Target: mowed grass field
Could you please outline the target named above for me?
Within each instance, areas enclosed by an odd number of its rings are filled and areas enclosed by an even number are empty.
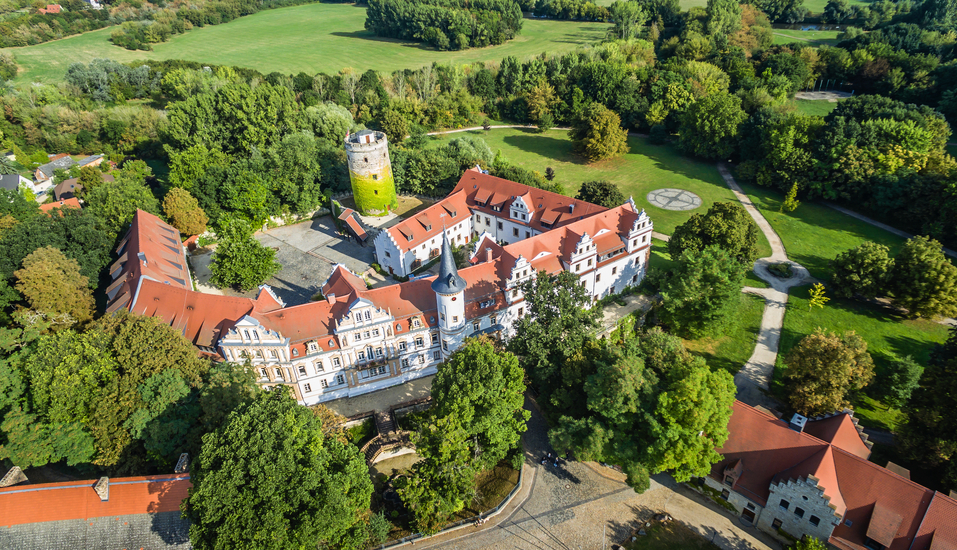
[[[629,137],[630,152],[620,157],[590,164],[574,153],[572,143],[565,130],[551,130],[542,134],[532,129],[505,129],[483,130],[441,135],[431,143],[436,146],[463,135],[479,137],[486,141],[493,152],[500,150],[511,164],[542,173],[550,166],[555,170],[555,180],[563,185],[565,194],[574,196],[583,182],[594,180],[607,180],[618,185],[625,196],[632,196],[639,208],[645,208],[654,221],[656,231],[669,235],[694,212],[704,213],[715,201],[735,201],[734,196],[724,183],[714,164],[686,157],[669,145],[651,145],[646,138]],[[703,201],[702,206],[692,211],[667,211],[651,205],[646,197],[649,192],[661,188],[682,188],[697,194]],[[762,257],[770,254],[770,248],[763,236],[759,244]]]
[[[821,116],[825,116],[835,109],[839,103],[825,100],[811,100],[795,99],[794,104],[798,113],[805,115]]]
[[[893,356],[911,356],[924,365],[934,344],[942,343],[948,336],[948,327],[930,320],[905,318],[893,310],[877,304],[837,298],[827,292],[831,299],[823,308],[809,308],[809,285],[791,289],[782,331],[778,359],[772,383],[772,394],[786,402],[783,359],[798,341],[818,328],[837,333],[853,330],[866,341],[878,372],[887,367]],[[893,256],[905,242],[903,238],[819,204],[803,203],[792,213],[781,212],[782,194],[774,190],[745,184],[740,185],[780,236],[789,257],[807,267],[813,276],[827,284],[831,271],[827,263],[838,254],[867,240],[878,242],[889,247]],[[886,406],[879,401],[880,393],[875,379],[864,393],[851,401],[864,426],[893,430],[904,420],[900,411]]]
[[[331,75],[348,66],[363,71],[371,69],[384,72],[419,67],[435,62],[460,64],[478,61],[498,61],[507,56],[528,57],[547,52],[552,55],[603,39],[610,24],[526,19],[521,35],[503,45],[452,52],[437,51],[414,43],[377,37],[364,29],[366,8],[347,4],[316,3],[305,5],[264,11],[221,25],[197,28],[172,38],[168,42],[154,45],[154,52],[132,51],[111,45],[109,39],[112,28],[104,29],[34,46],[4,49],[14,54],[21,69],[17,82],[53,82],[61,80],[68,66],[74,62],[88,62],[95,58],[109,58],[118,61],[180,59],[206,63],[248,67],[266,73],[277,71],[288,74],[324,72]]]
[[[787,44],[795,42],[806,42],[812,46],[831,45],[835,45],[840,41],[836,38],[842,31],[833,30],[811,31],[803,31],[799,29],[781,29],[775,28],[773,31],[773,44]]]

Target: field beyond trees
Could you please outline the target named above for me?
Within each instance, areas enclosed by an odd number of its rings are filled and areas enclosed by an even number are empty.
[[[436,62],[460,64],[476,61],[498,61],[507,56],[528,57],[545,52],[556,54],[599,41],[611,25],[603,23],[526,19],[521,34],[503,45],[457,51],[439,51],[408,41],[376,37],[364,28],[367,8],[346,4],[311,4],[265,11],[224,24],[192,30],[155,45],[153,51],[132,51],[110,44],[110,28],[33,46],[1,50],[13,52],[21,69],[17,82],[57,82],[62,80],[68,66],[74,62],[88,63],[95,58],[107,58],[122,62],[152,59],[178,59],[215,64],[248,67],[266,73],[277,71],[287,74],[323,72],[333,74],[348,66],[363,72],[370,69],[385,72],[422,66]]]

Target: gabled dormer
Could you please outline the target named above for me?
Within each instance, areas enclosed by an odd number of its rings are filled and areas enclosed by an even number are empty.
[[[627,244],[627,251],[630,253],[649,244],[651,240],[651,233],[653,229],[653,224],[646,212],[642,209],[632,223],[625,237]]]
[[[246,344],[276,343],[280,342],[284,339],[280,333],[266,329],[259,321],[249,315],[245,315],[230,328],[223,340],[233,344],[241,343]]]
[[[519,221],[526,223],[530,222],[533,212],[531,197],[530,193],[526,193],[525,195],[514,197],[511,203],[510,210],[510,218]]]
[[[529,276],[534,275],[534,270],[531,265],[531,264],[523,255],[519,255],[512,268],[510,277],[508,281],[508,286],[512,287],[516,286],[528,278]]]

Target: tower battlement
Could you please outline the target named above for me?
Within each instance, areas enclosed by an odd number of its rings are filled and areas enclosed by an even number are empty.
[[[357,208],[362,215],[385,216],[396,204],[396,192],[388,149],[388,140],[383,132],[363,130],[356,133],[347,135],[344,140],[353,194]]]

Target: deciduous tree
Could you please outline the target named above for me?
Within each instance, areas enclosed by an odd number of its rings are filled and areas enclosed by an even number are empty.
[[[758,228],[754,221],[743,207],[736,203],[724,202],[715,202],[705,215],[697,213],[692,215],[690,219],[675,229],[668,244],[669,253],[674,258],[678,258],[685,250],[699,251],[710,245],[716,245],[727,251],[739,261],[746,265],[750,266],[757,257]]]
[[[567,360],[579,352],[592,329],[596,327],[599,313],[596,308],[587,308],[590,302],[588,294],[578,281],[578,276],[565,270],[556,275],[549,275],[543,271],[522,285],[521,289],[527,306],[526,314],[515,323],[516,335],[509,342],[509,349],[520,358],[520,364],[543,396],[545,410],[551,406],[548,397],[553,391],[563,385],[561,371]]]
[[[223,286],[235,286],[243,290],[250,290],[265,281],[282,267],[275,259],[275,250],[266,247],[254,239],[252,229],[248,223],[239,219],[231,219],[226,221],[219,233],[221,238],[213,257],[211,268],[214,282]]]
[[[145,177],[151,174],[150,169],[141,161],[133,161],[117,172],[113,182],[105,182],[86,193],[87,210],[100,220],[100,226],[104,228],[110,238],[114,239],[128,228],[137,209],[158,215],[160,211],[159,202],[145,182]]]
[[[883,370],[878,376],[879,386],[883,395],[883,400],[888,406],[900,408],[904,405],[918,386],[924,368],[910,356],[900,357],[892,356]]]
[[[741,99],[726,92],[716,92],[708,95],[691,104],[680,116],[679,145],[683,151],[710,160],[727,159],[737,150],[738,128],[748,116],[741,107]]]
[[[663,303],[661,314],[662,319],[680,334],[699,335],[720,330],[737,310],[744,281],[745,267],[722,248],[712,245],[700,251],[685,250],[678,260],[678,265],[661,288]]]
[[[857,296],[870,299],[882,295],[886,292],[887,277],[894,263],[889,254],[890,250],[886,246],[870,241],[865,241],[856,247],[840,253],[831,262],[831,285],[834,289],[834,294],[842,298],[853,298]]]
[[[184,504],[184,514],[191,520],[190,543],[199,550],[240,547],[256,549],[307,548],[327,545],[338,548],[355,548],[364,542],[366,534],[361,517],[368,509],[372,488],[365,461],[357,448],[323,436],[321,424],[311,411],[298,405],[288,392],[279,389],[262,393],[252,402],[241,406],[232,413],[224,426],[204,438],[203,447],[191,471],[192,487]]]
[[[469,338],[445,363],[440,365],[432,384],[433,406],[431,412],[435,417],[454,416],[464,428],[475,466],[481,470],[491,469],[518,445],[530,413],[523,409],[525,385],[523,372],[519,366],[517,358],[510,352],[498,349],[488,337]]]
[[[614,208],[623,205],[627,200],[618,187],[618,186],[606,180],[586,181],[581,186],[575,198],[587,202],[610,208]]]
[[[791,405],[799,413],[806,416],[814,416],[839,410],[848,405],[847,397],[850,392],[862,389],[870,382],[874,374],[874,364],[867,350],[867,343],[853,331],[846,332],[841,336],[825,332],[819,328],[812,334],[806,336],[791,349],[784,361],[787,367],[786,376]]]
[[[170,220],[172,225],[184,235],[198,235],[204,233],[207,228],[208,218],[196,199],[186,189],[172,188],[163,199],[163,210]]]
[[[628,152],[629,148],[627,142],[627,130],[621,127],[621,120],[618,114],[596,102],[590,105],[580,118],[576,119],[573,123],[569,135],[575,146],[576,151],[592,162],[614,157]]]
[[[32,309],[40,313],[49,320],[58,328],[64,328],[93,319],[94,301],[87,277],[80,274],[80,266],[77,261],[67,257],[58,249],[48,246],[36,250],[24,258],[22,268],[14,273],[17,280],[16,288],[26,299]]]

